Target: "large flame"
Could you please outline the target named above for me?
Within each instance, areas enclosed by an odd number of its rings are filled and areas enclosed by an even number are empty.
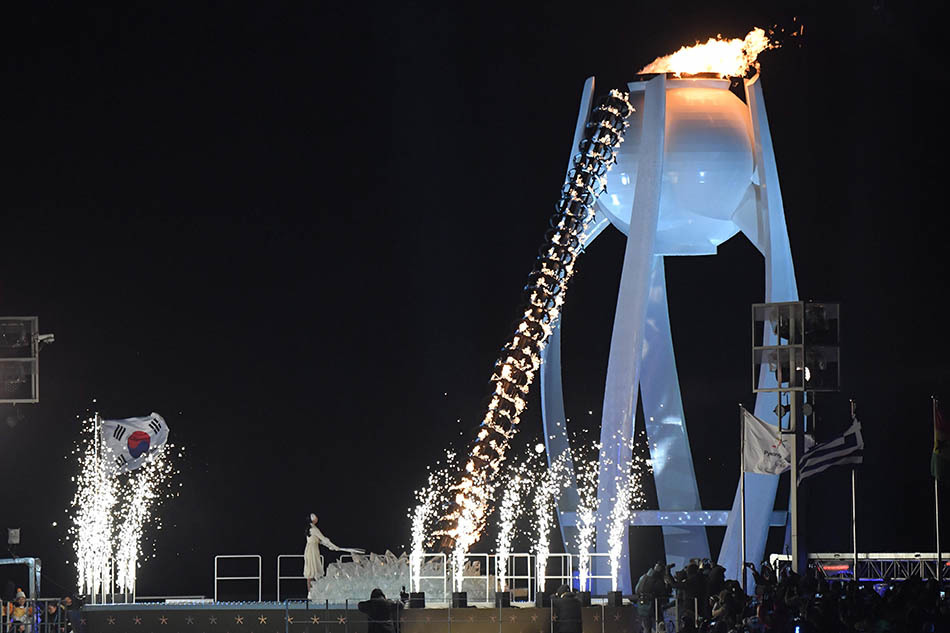
[[[638,74],[657,73],[694,74],[703,73],[715,73],[723,77],[745,76],[751,68],[758,68],[756,58],[763,51],[772,48],[776,48],[778,44],[770,40],[764,29],[755,28],[742,39],[724,39],[720,36],[709,39],[706,43],[682,48],[674,53],[658,58],[638,72]]]

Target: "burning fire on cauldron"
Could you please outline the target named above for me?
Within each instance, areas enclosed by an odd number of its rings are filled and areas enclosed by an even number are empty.
[[[744,76],[752,69],[758,69],[757,56],[766,50],[776,48],[780,45],[771,39],[763,28],[755,28],[743,38],[725,39],[720,35],[710,39],[705,43],[698,43],[693,46],[685,46],[673,53],[656,59],[638,72],[640,74],[672,73],[678,75],[693,75],[703,73],[713,73],[723,78]]]

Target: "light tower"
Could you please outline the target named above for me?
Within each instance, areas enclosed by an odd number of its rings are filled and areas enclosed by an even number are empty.
[[[598,218],[584,238],[585,248],[611,223],[627,237],[608,365],[601,431],[601,454],[596,552],[607,552],[607,523],[618,488],[628,476],[637,399],[641,395],[660,510],[633,514],[631,525],[662,525],[667,560],[681,566],[691,557],[709,557],[706,525],[727,525],[719,562],[735,578],[740,547],[739,492],[730,511],[702,510],[699,501],[676,367],[667,305],[664,257],[715,254],[717,246],[741,231],[765,257],[765,302],[797,301],[798,295],[776,165],[759,75],[743,81],[744,101],[730,90],[730,81],[713,76],[678,77],[660,74],[628,84],[635,111],[615,168],[608,174],[607,193],[598,199]],[[548,343],[541,368],[542,410],[549,460],[557,460],[569,447],[562,385],[559,321]],[[778,477],[758,475],[746,481],[746,547],[749,560],[761,561],[769,525],[785,523],[772,513]],[[569,488],[559,502],[559,519],[566,548],[575,551],[576,488]],[[585,84],[573,147],[577,146],[590,106],[595,83],[591,77]],[[754,415],[777,424],[773,400],[758,393]],[[631,593],[626,529],[620,568],[621,590]],[[731,413],[721,421],[734,433]],[[764,375],[759,387],[768,389],[770,376]],[[774,344],[767,331],[761,345]],[[601,584],[594,593],[607,592]]]

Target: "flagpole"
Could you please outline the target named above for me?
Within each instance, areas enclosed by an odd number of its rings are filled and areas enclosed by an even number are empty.
[[[743,592],[745,593],[747,582],[745,566],[746,550],[746,523],[745,500],[745,478],[746,470],[744,462],[745,453],[744,449],[745,421],[743,413],[744,407],[740,403],[739,408],[740,436],[740,500],[741,522],[741,536],[740,565],[739,570]]]
[[[101,478],[103,469],[102,458],[101,418],[99,414],[95,411],[94,422],[95,451],[96,459],[96,468],[97,476]],[[104,604],[105,585],[104,570],[95,570],[97,578],[94,587],[92,587],[92,603],[96,604],[96,588],[101,582],[100,600],[100,604]]]
[[[857,534],[856,511],[856,467],[852,464],[851,473],[852,516],[852,518],[853,567],[853,580],[856,581],[859,579],[858,572],[858,555]],[[853,398],[850,402],[850,409],[852,424],[855,417],[856,407]]]
[[[937,558],[936,579],[939,588],[941,582],[942,572],[942,554],[940,541],[939,508],[939,481],[935,475],[934,480],[934,497],[935,523]],[[936,430],[937,412],[937,400],[935,396],[932,396],[932,410],[934,425]]]

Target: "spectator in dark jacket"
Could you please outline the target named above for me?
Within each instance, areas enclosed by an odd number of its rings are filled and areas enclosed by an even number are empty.
[[[399,615],[402,604],[387,599],[381,589],[375,588],[371,593],[370,600],[359,602],[358,609],[368,616],[368,622],[367,633],[399,633]]]
[[[554,612],[553,633],[582,633],[582,611],[580,597],[566,585],[561,585],[552,601],[552,607]]]

